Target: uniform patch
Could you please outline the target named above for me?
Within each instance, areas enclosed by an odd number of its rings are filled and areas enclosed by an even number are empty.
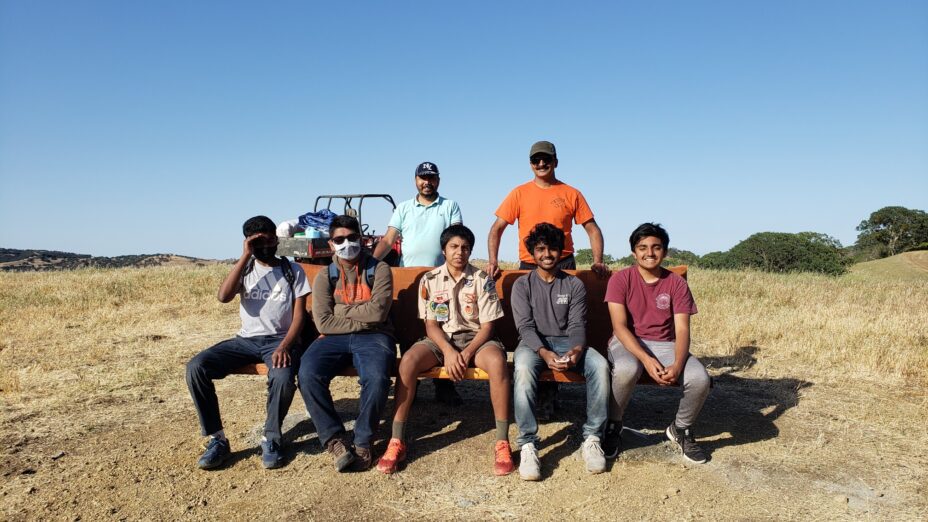
[[[444,322],[448,321],[450,313],[449,307],[447,303],[440,303],[433,301],[430,304],[430,308],[432,312],[435,316],[438,322]]]
[[[464,306],[464,314],[468,317],[473,317],[475,314],[475,310],[473,306],[469,304]]]
[[[467,278],[464,283],[464,287],[468,288],[473,286],[474,284],[474,283],[472,278]]]
[[[492,279],[487,279],[487,280],[484,285],[484,290],[488,293],[495,294],[496,292],[496,285],[494,280]]]
[[[656,305],[658,309],[663,310],[669,309],[671,302],[671,298],[669,294],[665,293],[660,293],[656,298]]]
[[[429,291],[427,285],[423,284],[422,286],[421,284],[421,291],[420,295],[422,300],[428,301],[429,299]]]
[[[448,291],[440,291],[435,294],[433,301],[436,303],[444,303],[448,301],[448,297],[449,297]]]
[[[462,299],[465,304],[472,304],[476,302],[476,294],[470,293],[461,293]]]

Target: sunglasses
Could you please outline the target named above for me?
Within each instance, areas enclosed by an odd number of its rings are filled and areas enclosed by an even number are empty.
[[[536,165],[540,164],[543,160],[547,164],[551,164],[553,160],[553,156],[546,154],[536,154],[530,158],[531,164]]]
[[[351,242],[357,242],[360,238],[360,234],[356,233],[353,233],[346,236],[341,236],[329,238],[334,244],[339,245],[343,244],[347,240]]]

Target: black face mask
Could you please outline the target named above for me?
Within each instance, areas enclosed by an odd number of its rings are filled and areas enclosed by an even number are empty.
[[[255,247],[253,250],[255,258],[260,261],[264,263],[270,263],[275,259],[277,247],[275,246],[269,246],[264,247]]]

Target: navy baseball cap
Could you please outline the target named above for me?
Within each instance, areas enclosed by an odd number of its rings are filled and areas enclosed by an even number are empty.
[[[439,176],[439,171],[437,165],[433,163],[429,162],[424,162],[419,164],[416,170],[416,176],[425,176],[432,175]]]

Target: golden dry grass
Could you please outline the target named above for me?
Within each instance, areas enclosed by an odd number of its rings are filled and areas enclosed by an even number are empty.
[[[478,422],[489,408],[483,383],[461,385],[469,404],[454,412],[439,411],[428,400],[417,407],[422,418],[411,427],[418,448],[408,470],[389,480],[376,474],[335,475],[305,422],[302,403],[297,397],[288,418],[292,440],[305,451],[275,475],[256,469],[253,450],[223,473],[207,474],[191,468],[196,456],[196,421],[183,382],[183,364],[199,350],[231,335],[238,327],[237,306],[218,303],[214,293],[228,266],[0,274],[0,422],[2,518],[182,518],[249,518],[281,505],[280,516],[370,518],[570,517],[585,509],[591,519],[608,519],[620,511],[632,518],[823,518],[871,516],[908,518],[928,508],[923,431],[913,420],[928,416],[928,320],[928,282],[898,282],[858,278],[692,270],[688,276],[701,311],[693,322],[695,353],[709,364],[718,384],[700,420],[701,434],[713,452],[713,462],[696,470],[678,465],[658,436],[676,402],[672,394],[655,388],[639,391],[631,407],[636,426],[649,434],[650,446],[628,451],[612,472],[591,480],[568,459],[583,413],[583,388],[567,388],[563,398],[570,418],[543,425],[542,436],[558,442],[542,451],[543,462],[555,462],[551,477],[538,485],[488,478],[481,453],[492,444],[491,428]],[[253,445],[262,421],[263,382],[243,375],[217,383],[227,430],[239,451]],[[358,393],[355,380],[341,379],[332,384],[337,402],[351,410]],[[668,476],[684,491],[668,491]],[[367,491],[362,501],[348,491]]]

